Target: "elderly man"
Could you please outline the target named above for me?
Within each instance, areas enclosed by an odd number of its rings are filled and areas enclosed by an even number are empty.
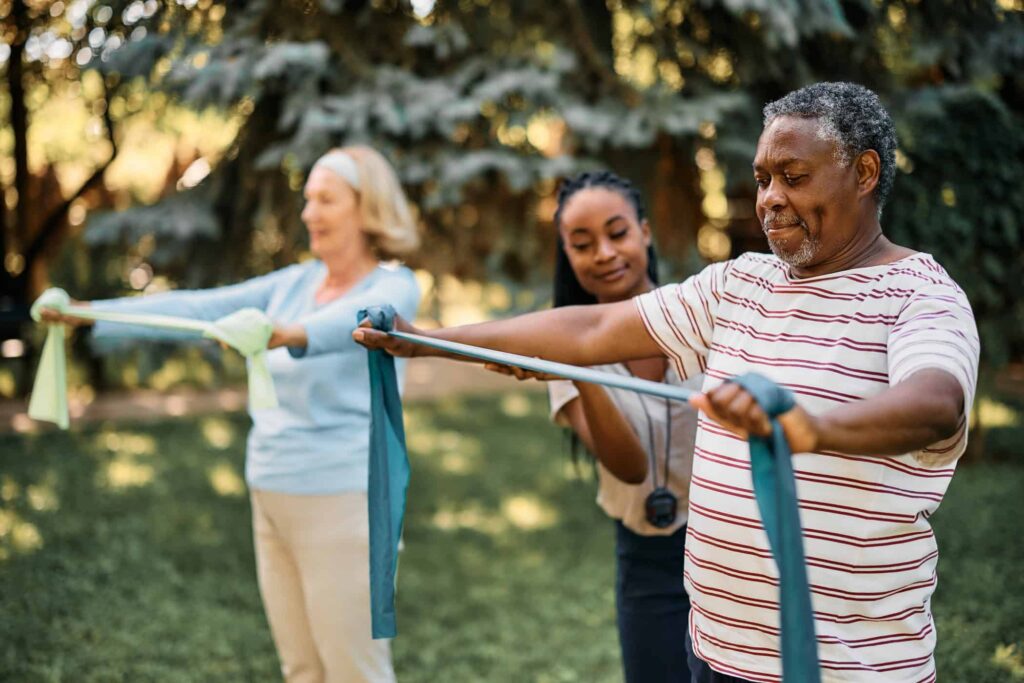
[[[430,336],[581,365],[593,365],[664,354],[674,361],[683,376],[705,373],[704,392],[693,401],[701,409],[691,487],[684,581],[692,602],[690,628],[685,637],[695,681],[780,681],[781,673],[777,573],[752,493],[746,433],[767,434],[768,419],[748,393],[728,379],[755,370],[794,392],[800,405],[781,418],[792,449],[822,674],[825,681],[933,681],[936,634],[929,603],[936,584],[937,547],[928,520],[941,501],[967,437],[967,415],[975,390],[979,343],[971,309],[961,289],[932,257],[892,243],[883,234],[879,218],[894,181],[896,140],[892,121],[873,92],[850,83],[819,83],[794,92],[767,106],[753,169],[758,189],[756,211],[774,255],[750,254],[711,266],[680,284],[666,286],[629,302],[545,311],[505,321],[430,332]],[[403,355],[437,353],[363,329],[354,333],[363,343]]]

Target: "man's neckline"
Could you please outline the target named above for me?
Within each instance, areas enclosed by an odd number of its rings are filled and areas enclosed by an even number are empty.
[[[889,269],[902,264],[913,259],[928,256],[923,252],[915,252],[886,263],[855,267],[823,274],[805,277],[797,277],[792,274],[792,268],[776,257],[775,257],[784,267],[783,273],[787,281],[793,283],[803,283],[855,274],[859,274],[880,269]]]

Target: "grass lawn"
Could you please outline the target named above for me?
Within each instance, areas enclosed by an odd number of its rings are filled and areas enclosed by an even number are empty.
[[[279,681],[275,654],[256,591],[247,499],[241,479],[246,417],[229,415],[131,425],[114,423],[34,436],[0,435],[0,682]],[[411,406],[407,415],[413,462],[413,482],[399,582],[399,636],[393,647],[402,683],[448,681],[619,681],[620,675],[614,626],[612,528],[593,503],[593,482],[578,480],[567,460],[562,434],[546,422],[544,396],[511,394],[485,399],[453,399]],[[1024,680],[1024,553],[1020,528],[1024,513],[1024,464],[963,467],[934,521],[942,554],[939,588],[932,606],[938,622],[940,680],[975,683]]]

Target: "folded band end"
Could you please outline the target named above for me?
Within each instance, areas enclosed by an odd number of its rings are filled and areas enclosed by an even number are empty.
[[[40,295],[33,304],[30,310],[30,315],[35,322],[41,322],[41,309],[50,308],[60,311],[65,311],[70,305],[71,300],[66,291],[60,288],[49,288]]]
[[[757,402],[771,419],[789,411],[796,406],[795,398],[791,392],[770,379],[758,373],[748,373],[729,380],[744,388]]]
[[[372,306],[359,310],[357,314],[357,324],[361,324],[365,320],[370,320],[372,327],[375,329],[387,332],[391,331],[394,326],[394,320],[397,314],[393,306],[384,303],[384,305]]]

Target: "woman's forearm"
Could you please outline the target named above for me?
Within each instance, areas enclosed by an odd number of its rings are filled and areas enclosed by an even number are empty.
[[[649,457],[632,427],[612,401],[606,390],[595,384],[580,382],[573,382],[579,394],[580,411],[586,429],[576,429],[577,433],[591,452],[609,472],[624,482],[632,484],[642,483],[647,477]]]
[[[308,337],[304,326],[297,324],[285,326],[275,326],[267,346],[269,350],[283,346],[295,349],[305,349],[308,345]]]

